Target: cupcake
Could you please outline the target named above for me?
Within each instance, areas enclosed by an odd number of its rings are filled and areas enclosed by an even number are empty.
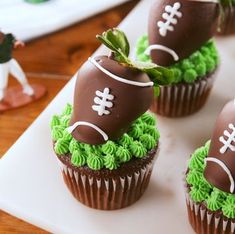
[[[136,47],[136,59],[139,61],[145,61],[152,62],[159,65],[164,66],[171,70],[174,74],[170,84],[165,86],[160,86],[160,95],[154,98],[154,101],[151,107],[152,111],[161,115],[169,117],[179,117],[189,115],[199,110],[205,104],[213,85],[215,79],[215,75],[219,62],[219,56],[212,38],[216,32],[217,28],[219,13],[219,4],[214,1],[186,1],[182,0],[176,2],[172,0],[167,1],[164,0],[160,1],[155,1],[150,11],[149,18],[148,34],[141,37],[138,41]]]
[[[107,31],[97,38],[113,51],[109,57],[104,55],[89,59],[79,70],[75,87],[73,107],[69,103],[61,114],[53,116],[51,122],[51,131],[55,153],[61,166],[64,180],[70,191],[77,200],[89,207],[104,210],[111,210],[123,208],[130,205],[138,200],[147,188],[158,148],[159,132],[156,128],[156,120],[152,115],[146,112],[149,108],[153,99],[154,86],[158,83],[152,82],[147,74],[142,71],[160,74],[158,80],[165,79],[158,67],[143,63],[138,67],[129,60],[129,44],[124,33],[117,29]]]
[[[235,170],[234,162],[235,154],[235,102],[231,100],[223,109],[217,119],[211,141],[207,142],[206,145],[198,149],[193,153],[189,162],[188,169],[186,175],[186,200],[189,222],[196,233],[215,234],[228,234],[235,233],[235,190],[234,186]]]
[[[222,6],[221,11],[221,17],[219,26],[218,30],[218,34],[223,35],[227,35],[235,33],[235,0],[220,0]]]

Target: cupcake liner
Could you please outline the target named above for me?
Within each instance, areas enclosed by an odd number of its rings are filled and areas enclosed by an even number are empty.
[[[226,35],[235,33],[235,6],[229,6],[224,8],[224,18],[222,24],[220,28],[220,31],[217,33],[221,35]]]
[[[231,219],[229,219],[223,216],[222,212],[215,212],[211,211],[202,203],[197,203],[193,201],[190,197],[188,193],[188,191],[186,191],[186,202],[188,214],[189,221],[192,227],[197,234],[230,234],[235,233],[235,220]]]
[[[59,160],[58,160],[61,168],[64,180],[68,188],[75,198],[85,205],[95,209],[106,210],[111,210],[120,209],[128,206],[137,201],[142,195],[148,186],[154,163],[155,160],[152,160],[141,167],[132,171],[131,169],[131,174],[124,176],[117,176],[113,177],[105,175],[98,176],[94,175],[89,175],[81,172],[69,166],[64,164]]]
[[[150,109],[152,111],[160,115],[170,117],[180,117],[189,115],[197,111],[205,104],[207,100],[213,85],[215,79],[215,75],[214,73],[204,78],[197,81],[192,84],[178,84],[166,86],[160,86],[160,95],[154,98],[154,101]]]

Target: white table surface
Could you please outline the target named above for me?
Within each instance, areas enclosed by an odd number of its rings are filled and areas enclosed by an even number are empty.
[[[191,153],[196,148],[204,144],[210,136],[216,116],[224,104],[234,97],[235,83],[234,84],[235,37],[217,38],[217,42],[221,57],[222,63],[214,89],[205,107],[196,114],[185,118],[173,119],[158,117],[158,124],[161,134],[160,154],[155,166],[149,187],[143,197],[135,204],[122,210],[114,211],[99,211],[88,208],[77,202],[68,191],[64,183],[52,149],[49,122],[52,115],[61,111],[67,102],[71,102],[74,86],[75,78],[71,80],[45,110],[18,140],[0,161],[0,208],[24,220],[54,233],[69,233],[104,234],[108,233],[139,234],[164,234],[188,234],[193,233],[187,219],[182,178],[182,174]],[[120,26],[127,34],[133,46],[138,36],[146,31],[147,15],[151,0],[141,2],[123,22]],[[98,52],[100,53],[104,51],[103,46]]]

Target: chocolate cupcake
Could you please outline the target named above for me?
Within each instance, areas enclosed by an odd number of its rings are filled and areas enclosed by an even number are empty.
[[[235,105],[234,101],[230,101],[224,108],[217,119],[214,132],[210,141],[204,146],[196,150],[191,157],[186,175],[186,199],[189,221],[196,233],[215,234],[228,234],[235,233],[235,191],[234,187],[235,169],[234,165],[235,151]]]
[[[215,79],[215,75],[219,62],[218,54],[214,43],[211,39],[216,32],[219,15],[219,4],[214,1],[183,1],[164,0],[160,1],[156,1],[151,8],[149,16],[149,21],[148,34],[141,37],[138,41],[136,47],[136,59],[139,61],[145,61],[152,62],[161,66],[165,66],[172,71],[174,75],[170,85],[160,87],[160,95],[154,99],[151,110],[161,115],[169,117],[179,117],[189,115],[199,110],[205,104],[213,85]],[[204,17],[206,15],[209,17]]]
[[[222,6],[221,9],[221,18],[220,23],[218,29],[218,34],[221,35],[229,35],[235,33],[235,0],[220,0]]]
[[[158,84],[153,82],[143,70],[156,74],[162,71],[168,72],[163,67],[161,71],[156,67],[145,63],[141,64],[141,68],[131,62],[128,57],[129,51],[129,44],[125,35],[118,28],[106,32],[97,38],[112,50],[111,56],[101,56],[90,58],[79,70],[74,92],[74,106],[68,105],[62,114],[53,116],[51,123],[52,138],[54,143],[54,149],[61,167],[65,183],[75,198],[84,204],[95,209],[110,210],[119,209],[130,205],[138,200],[147,188],[150,178],[158,147],[159,135],[154,117],[146,112],[150,107],[153,97],[153,87]],[[159,82],[165,75],[159,76]]]

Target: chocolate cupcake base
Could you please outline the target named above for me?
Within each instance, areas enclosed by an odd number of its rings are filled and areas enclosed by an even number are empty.
[[[87,167],[76,167],[71,164],[69,155],[59,156],[57,157],[61,167],[64,180],[70,191],[77,200],[89,207],[102,210],[112,210],[124,208],[136,202],[142,195],[145,191],[149,183],[154,161],[158,146],[156,148],[150,151],[147,156],[141,159],[133,159],[126,163],[121,165],[118,169],[114,170],[103,169],[95,171]]]
[[[235,33],[235,6],[226,6],[228,7],[224,7],[224,14],[223,21],[220,27],[220,29],[218,33],[220,35],[227,35]]]
[[[235,233],[235,220],[229,219],[223,216],[222,212],[215,212],[211,211],[202,203],[197,203],[193,201],[192,200],[189,195],[187,191],[186,193],[186,202],[188,214],[189,221],[192,227],[197,234],[230,234]]]
[[[213,85],[215,78],[215,72],[191,84],[184,83],[166,86],[160,86],[160,95],[154,99],[154,101],[150,109],[151,111],[163,116],[170,117],[181,117],[189,115],[194,113],[203,107],[207,100]]]

